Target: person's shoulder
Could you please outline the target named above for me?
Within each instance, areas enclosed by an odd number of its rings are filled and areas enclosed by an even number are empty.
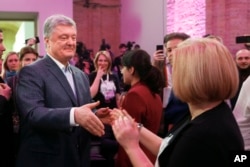
[[[144,85],[146,84],[140,83],[135,84],[132,88],[131,86],[131,89],[132,91],[139,92],[145,92],[143,93],[150,91],[148,87],[149,86]]]
[[[129,89],[128,94],[133,95],[141,96],[142,97],[146,97],[143,95],[147,94],[148,91],[149,93],[149,89],[144,85],[140,83],[138,83],[134,85]]]
[[[88,74],[84,73],[83,71],[78,68],[74,66],[71,66],[71,68],[74,74],[79,75],[77,74],[84,76],[84,77],[88,77]]]
[[[73,71],[76,72],[82,72],[80,69],[73,65],[70,66]]]
[[[40,59],[30,64],[25,66],[20,69],[19,73],[22,73],[22,71],[29,71],[31,72],[40,71],[42,70],[43,72],[46,63],[45,63],[43,59]]]

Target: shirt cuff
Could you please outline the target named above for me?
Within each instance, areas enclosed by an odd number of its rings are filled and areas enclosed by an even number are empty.
[[[75,108],[71,108],[70,113],[70,125],[73,126],[79,126],[79,124],[76,124],[74,116]]]

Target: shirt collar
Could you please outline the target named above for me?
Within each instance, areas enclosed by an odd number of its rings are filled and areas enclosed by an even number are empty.
[[[65,71],[65,67],[66,68],[70,66],[69,62],[67,66],[64,65],[57,60],[53,57],[48,54],[47,54],[57,65],[61,70]]]

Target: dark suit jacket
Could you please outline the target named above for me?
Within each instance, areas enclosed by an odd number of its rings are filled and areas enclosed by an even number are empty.
[[[173,90],[171,90],[171,95],[170,93],[169,101],[167,107],[163,109],[164,111],[164,131],[162,137],[165,137],[168,132],[168,126],[171,124],[175,125],[176,124],[185,116],[189,113],[189,109],[187,103],[182,102],[182,101],[175,96]]]
[[[13,145],[13,130],[12,115],[11,104],[4,96],[0,95],[0,135],[1,133],[0,142],[0,166],[3,167],[12,167],[13,165],[14,160]],[[4,81],[0,76],[0,83],[4,83]]]
[[[22,68],[18,76],[18,82],[16,91],[17,95],[16,99],[21,118],[21,144],[17,162],[17,166],[34,167],[43,166],[50,167],[76,167],[80,166],[89,167],[89,133],[84,129],[80,127],[74,127],[70,126],[70,111],[72,107],[80,106],[85,104],[91,102],[90,91],[88,77],[81,71],[75,67],[71,67],[73,74],[77,97],[77,100],[65,76],[62,71],[52,59],[48,55],[46,57],[26,67]]]

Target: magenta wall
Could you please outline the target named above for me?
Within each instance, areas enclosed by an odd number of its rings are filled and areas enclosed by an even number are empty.
[[[73,5],[72,0],[1,0],[0,11],[2,12],[6,11],[7,12],[38,12],[37,24],[38,32],[38,36],[40,36],[41,40],[42,40],[40,46],[39,44],[38,50],[41,55],[45,55],[45,51],[42,38],[42,29],[43,23],[48,16],[54,14],[63,14],[68,16],[71,17],[73,16]]]
[[[146,50],[151,56],[155,50],[157,44],[163,44],[163,38],[165,34],[165,13],[164,15],[165,9],[165,0],[121,0],[121,42],[134,41],[140,45],[142,49]]]
[[[206,0],[167,0],[167,4],[166,6],[167,12],[167,16],[166,33],[175,32],[184,32],[194,37],[200,37],[206,34]]]
[[[250,15],[249,9],[250,7],[250,0],[167,0],[166,10],[167,8],[167,16],[166,33],[177,31],[181,31],[187,33],[193,37],[200,37],[206,34],[211,34],[219,36],[223,39],[223,43],[226,45],[233,55],[240,49],[244,48],[244,44],[236,44],[235,40],[236,36],[241,36],[245,34],[250,34],[250,21],[249,23]]]

